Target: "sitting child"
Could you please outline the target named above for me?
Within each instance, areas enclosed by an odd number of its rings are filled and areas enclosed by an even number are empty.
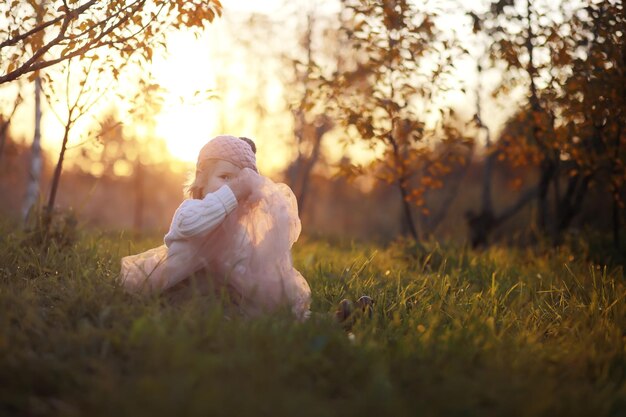
[[[311,291],[307,282],[292,265],[291,246],[298,239],[301,229],[296,200],[290,188],[284,184],[278,184],[258,174],[254,144],[250,139],[230,136],[216,136],[201,149],[197,162],[195,179],[189,188],[190,199],[185,200],[175,212],[163,245],[139,254],[124,257],[121,262],[121,282],[129,292],[161,292],[169,289],[201,270],[208,272],[216,289],[224,289],[233,296],[233,300],[245,315],[255,316],[287,305],[300,321],[310,316]]]

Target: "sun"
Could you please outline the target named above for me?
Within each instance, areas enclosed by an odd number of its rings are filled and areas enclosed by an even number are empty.
[[[188,162],[195,161],[199,150],[214,134],[216,128],[217,100],[210,98],[210,92],[215,89],[215,73],[212,68],[210,37],[203,37],[196,39],[191,33],[177,32],[168,35],[168,55],[156,57],[152,65],[152,73],[156,82],[160,85],[164,92],[163,96],[164,100],[162,109],[155,117],[156,133],[166,141],[168,150],[173,157]]]
[[[160,114],[157,118],[156,125],[156,132],[158,136],[164,138],[169,153],[175,158],[187,162],[195,162],[200,149],[213,135],[215,123],[215,112],[211,105],[207,104],[192,106],[181,105]]]
[[[163,103],[161,110],[154,116],[155,134],[164,140],[171,157],[186,162],[195,162],[200,149],[213,137],[220,134],[252,137],[257,144],[259,167],[269,172],[275,172],[285,167],[292,151],[285,147],[280,132],[276,132],[275,126],[266,126],[252,105],[241,102],[252,91],[258,91],[259,95],[266,94],[262,88],[251,83],[243,63],[220,56],[214,50],[219,24],[215,24],[202,36],[196,38],[190,33],[178,32],[168,35],[168,55],[156,57],[151,66],[154,80],[162,89]],[[287,128],[288,124],[284,119],[288,115],[282,114],[270,116],[273,125]],[[275,96],[271,104],[275,107],[282,90],[275,86],[266,93]],[[219,85],[224,82],[225,73],[228,78],[225,85]]]

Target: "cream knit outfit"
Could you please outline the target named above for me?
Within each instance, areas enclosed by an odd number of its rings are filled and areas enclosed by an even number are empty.
[[[224,185],[213,193],[208,193],[202,200],[194,199],[188,199],[183,202],[176,211],[171,222],[170,229],[163,239],[166,246],[170,247],[173,242],[180,240],[207,233],[212,230],[222,222],[227,214],[231,213],[238,205],[236,197],[227,185]]]
[[[301,228],[295,196],[289,187],[284,184],[276,183],[265,177],[254,174],[253,192],[246,202],[239,204],[231,189],[226,185],[200,199],[188,199],[183,201],[173,216],[169,230],[164,239],[165,244],[142,253],[124,257],[121,261],[121,277],[123,286],[130,292],[141,293],[160,292],[172,287],[202,269],[208,272],[217,288],[225,288],[236,296],[236,303],[245,315],[254,316],[287,306],[299,320],[306,319],[310,314],[311,291],[307,282],[293,266],[290,249],[300,234]]]

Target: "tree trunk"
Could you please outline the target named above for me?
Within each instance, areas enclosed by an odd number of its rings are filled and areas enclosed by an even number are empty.
[[[400,179],[397,183],[401,194],[402,200],[404,217],[408,228],[411,235],[416,242],[418,239],[418,235],[416,227],[412,216],[411,207],[409,201],[407,201],[408,194],[404,180],[405,179]]]
[[[65,127],[64,135],[62,145],[57,164],[55,169],[54,174],[52,179],[51,188],[49,199],[46,211],[46,228],[48,227],[50,222],[52,218],[55,201],[58,188],[62,171],[62,167],[69,137],[70,125],[71,122],[68,119],[68,123]]]
[[[613,201],[612,217],[613,239],[614,247],[619,250],[621,245],[620,238],[620,226],[621,228],[620,219],[620,210],[619,203],[618,199],[614,196]]]
[[[29,214],[39,197],[40,185],[40,179],[42,167],[41,144],[41,121],[42,117],[41,102],[41,80],[38,75],[35,79],[35,125],[33,141],[31,147],[31,160],[26,190],[25,198],[22,213],[23,223],[27,222]]]
[[[492,192],[493,169],[498,153],[496,150],[492,149],[491,137],[489,128],[483,124],[482,120],[481,99],[480,95],[482,88],[482,67],[479,60],[477,64],[478,83],[476,89],[476,120],[479,128],[485,131],[485,148],[487,155],[485,160],[482,181],[481,204],[481,210],[477,215],[472,211],[467,211],[465,215],[469,230],[471,246],[475,248],[487,245],[489,235],[496,226],[496,220],[493,213]]]
[[[490,211],[484,211],[478,214],[474,214],[471,210],[466,213],[466,218],[470,232],[470,242],[473,247],[487,246],[488,241],[488,237],[491,232],[515,214],[538,196],[539,186],[535,186],[522,194],[517,201],[505,209],[497,216]]]
[[[483,247],[487,246],[489,235],[496,225],[496,220],[495,220],[492,212],[483,210],[478,215],[469,210],[466,214],[466,219],[469,231],[470,243],[473,248]]]
[[[320,116],[316,118],[316,124],[313,130],[314,134],[313,140],[315,141],[311,155],[305,163],[304,161],[304,166],[300,174],[301,178],[298,196],[297,199],[300,214],[304,211],[305,205],[305,200],[308,193],[310,181],[310,176],[313,168],[317,162],[320,156],[322,140],[325,134],[332,129],[333,125],[332,121],[327,116]]]
[[[493,169],[498,153],[492,149],[486,148],[489,153],[485,161],[484,171],[483,174],[482,203],[483,211],[493,211],[492,196],[492,187],[491,189],[493,178]]]
[[[143,226],[143,209],[144,205],[143,184],[143,167],[140,161],[137,161],[135,168],[136,171],[135,176],[135,200],[134,223],[134,229],[135,237],[140,237],[142,232]]]
[[[554,175],[555,166],[552,160],[547,158],[542,161],[540,170],[541,170],[539,183],[538,204],[538,225],[541,231],[545,231],[547,226],[548,208],[548,191]]]
[[[555,244],[560,243],[562,234],[570,225],[575,216],[580,212],[584,198],[588,190],[589,183],[592,177],[591,175],[586,175],[581,177],[581,175],[577,175],[570,178],[566,192],[562,200],[559,205],[556,233],[554,238]]]
[[[470,155],[463,168],[456,174],[456,178],[454,184],[451,186],[439,209],[430,217],[423,222],[427,225],[427,230],[422,229],[422,236],[427,237],[434,233],[439,226],[447,216],[449,210],[452,206],[454,201],[457,197],[460,186],[464,179],[471,164],[471,160],[472,156]]]
[[[321,140],[317,139],[313,153],[309,160],[304,162],[304,166],[301,174],[301,178],[298,196],[297,195],[298,206],[298,210],[301,215],[304,211],[307,193],[308,193],[310,176],[311,171],[317,160],[319,155],[319,148]]]
[[[12,119],[17,109],[21,103],[22,99],[21,94],[18,94],[14,102],[13,108],[6,119],[2,121],[2,126],[0,126],[0,162],[1,162],[8,134],[8,129],[10,125]]]
[[[10,121],[11,120],[6,120],[8,121],[0,121],[2,124],[0,127],[0,163],[1,163],[5,145],[6,140],[7,136],[8,128]]]

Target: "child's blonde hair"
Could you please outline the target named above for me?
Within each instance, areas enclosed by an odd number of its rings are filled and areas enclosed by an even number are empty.
[[[217,159],[206,159],[199,162],[196,168],[195,175],[190,172],[184,188],[184,193],[186,197],[194,199],[202,199],[203,197],[204,186],[207,182],[216,164]]]

